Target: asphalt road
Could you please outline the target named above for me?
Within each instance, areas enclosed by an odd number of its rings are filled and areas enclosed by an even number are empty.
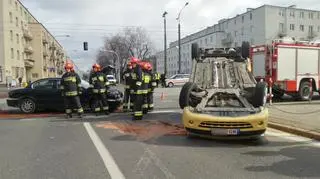
[[[97,117],[88,115],[83,120],[77,119],[65,120],[59,116],[55,117],[31,119],[0,119],[0,178],[7,179],[73,179],[128,178],[132,179],[193,178],[197,179],[206,178],[227,178],[244,179],[257,178],[261,179],[274,178],[280,179],[285,178],[320,178],[320,143],[274,130],[268,129],[267,134],[257,141],[219,141],[194,138],[187,138],[180,124],[180,112],[178,108],[176,89],[158,89],[155,94],[157,110],[153,113],[147,115],[143,121],[133,122],[128,114],[112,114],[108,117],[104,116]]]

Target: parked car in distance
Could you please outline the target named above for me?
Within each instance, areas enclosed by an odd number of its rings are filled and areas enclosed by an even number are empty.
[[[171,78],[166,79],[166,86],[172,88],[170,87],[178,86],[182,86],[189,81],[190,75],[191,74],[177,74],[170,77]]]
[[[60,86],[61,78],[44,78],[46,79],[41,79],[29,84],[26,88],[22,88],[9,91],[8,95],[9,97],[7,100],[7,105],[11,107],[15,107],[19,108],[24,113],[33,113],[40,110],[59,111],[64,111],[64,102],[63,98],[61,94]],[[122,102],[123,93],[114,87],[110,87],[107,94],[107,98],[109,106],[110,112],[112,112],[120,106]],[[81,85],[83,93],[80,97],[83,108],[87,111],[91,111],[92,107],[92,88],[90,88],[88,82],[82,81]]]
[[[107,75],[107,79],[110,83],[115,84],[117,83],[117,81],[114,75]]]

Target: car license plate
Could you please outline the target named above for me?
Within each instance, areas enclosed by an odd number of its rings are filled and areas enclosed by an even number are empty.
[[[211,129],[211,134],[214,135],[239,135],[240,131],[239,129],[225,129],[213,128],[215,129]]]

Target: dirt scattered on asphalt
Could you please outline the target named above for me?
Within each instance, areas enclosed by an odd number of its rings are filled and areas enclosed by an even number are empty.
[[[179,124],[172,124],[168,122],[158,121],[150,121],[144,120],[146,121],[141,121],[131,122],[127,121],[111,122],[105,122],[95,125],[100,128],[111,129],[117,130],[120,133],[134,136],[141,140],[147,140],[160,137],[163,136],[182,136],[186,135],[186,132],[183,126]]]

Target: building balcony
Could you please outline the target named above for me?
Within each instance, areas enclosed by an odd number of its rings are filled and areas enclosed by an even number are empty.
[[[26,54],[32,54],[33,52],[33,48],[30,46],[25,46],[24,51]]]
[[[56,48],[56,47],[54,43],[51,43],[49,49],[51,50],[55,50]]]
[[[49,42],[48,37],[44,35],[43,34],[42,39],[43,44],[48,44]]]
[[[31,33],[28,29],[24,28],[23,29],[23,36],[27,39],[32,40],[33,38],[32,34]]]
[[[47,51],[48,50],[44,50],[43,52],[43,56],[46,57],[49,55]]]
[[[27,57],[24,59],[25,65],[25,67],[29,67],[30,68],[34,67],[34,62],[35,62],[31,57]]]

